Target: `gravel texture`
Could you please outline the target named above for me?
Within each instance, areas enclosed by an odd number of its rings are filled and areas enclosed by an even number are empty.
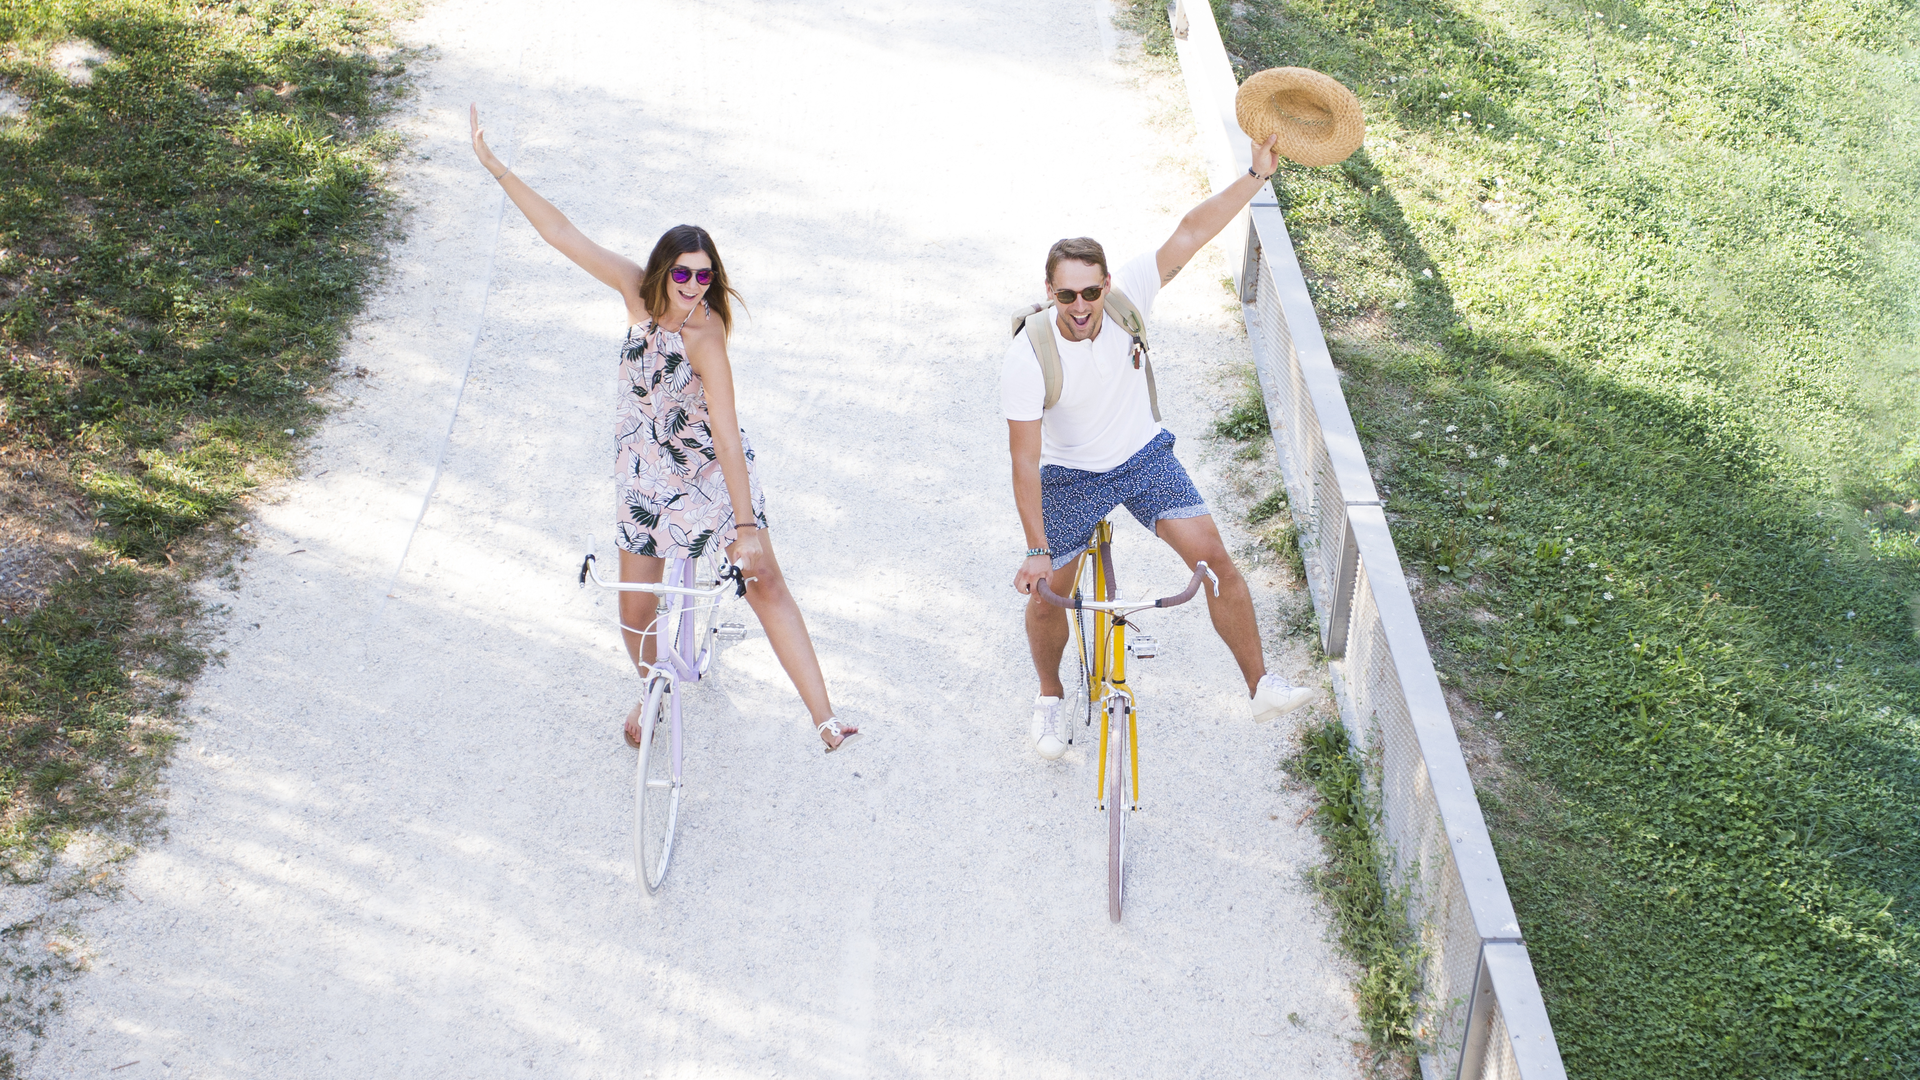
[[[198,686],[168,792],[170,834],[123,864],[126,893],[83,914],[76,931],[92,961],[23,1071],[37,1077],[1344,1077],[1356,1074],[1350,975],[1301,876],[1319,850],[1277,768],[1293,727],[1250,724],[1238,675],[1198,604],[1148,618],[1164,654],[1138,669],[1146,810],[1134,818],[1126,921],[1105,917],[1105,831],[1083,747],[1047,764],[1026,743],[1032,680],[1011,580],[1023,544],[1010,494],[996,380],[1010,309],[1038,295],[1045,247],[1060,235],[1095,234],[1117,259],[1160,242],[1199,193],[1186,113],[1165,78],[1125,65],[1127,45],[1092,2],[451,1],[428,8],[406,33],[432,51],[405,115],[408,231],[344,358],[351,378],[297,480],[260,508],[235,590],[210,581],[227,656]],[[756,631],[693,693],[680,849],[662,895],[648,900],[626,861],[634,761],[617,728],[639,688],[612,629],[612,599],[574,587],[583,534],[611,520],[611,381],[623,314],[618,300],[541,243],[466,150],[467,102],[479,101],[496,149],[595,238],[639,258],[668,224],[708,226],[751,310],[732,343],[743,413],[769,495],[771,535],[811,624],[837,704],[870,734],[846,755],[822,756],[796,696]],[[1230,536],[1270,462],[1241,463],[1206,433],[1248,360],[1217,252],[1208,251],[1161,295],[1153,329],[1163,410]],[[1283,616],[1302,600],[1253,570],[1274,668],[1298,680],[1324,678]],[[1125,518],[1117,558],[1128,593],[1171,591],[1185,576],[1173,554]]]

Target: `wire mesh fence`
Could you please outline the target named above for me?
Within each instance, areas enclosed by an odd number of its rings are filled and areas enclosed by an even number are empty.
[[[1389,889],[1404,898],[1420,952],[1420,1065],[1426,1080],[1562,1080],[1566,1074],[1379,499],[1281,214],[1270,192],[1264,189],[1241,223],[1230,227],[1225,239],[1285,480],[1291,512],[1344,724],[1365,760],[1379,802],[1380,830],[1391,854]],[[1245,169],[1251,146],[1233,119],[1234,81],[1209,4],[1180,1],[1169,12],[1184,77],[1216,190]]]
[[[1504,1075],[1533,1080],[1564,1076],[1530,966],[1505,973],[1501,982],[1518,983],[1509,999],[1489,980],[1480,1009],[1483,951],[1489,944],[1520,944],[1520,934],[1371,476],[1358,461],[1362,483],[1343,483],[1355,469],[1334,451],[1344,441],[1359,446],[1342,398],[1335,404],[1313,390],[1338,389],[1338,379],[1316,325],[1304,332],[1299,304],[1286,304],[1290,293],[1306,294],[1277,206],[1256,206],[1251,216],[1245,316],[1302,548],[1310,589],[1351,742],[1365,752],[1369,778],[1379,799],[1380,832],[1392,855],[1390,890],[1404,898],[1420,952],[1419,1028],[1422,1072],[1430,1080]],[[1539,1051],[1524,1059],[1514,1048],[1521,1039]],[[1303,339],[1315,343],[1317,356],[1300,348]]]

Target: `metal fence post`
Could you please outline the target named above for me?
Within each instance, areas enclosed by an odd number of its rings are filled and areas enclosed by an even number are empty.
[[[1251,213],[1246,213],[1245,218],[1244,239],[1242,243],[1243,256],[1238,281],[1239,300],[1244,304],[1251,304],[1258,301],[1258,267],[1260,256],[1259,238]],[[1256,195],[1255,206],[1261,201]],[[1263,188],[1263,194],[1269,189]]]
[[[1456,1080],[1475,1080],[1483,1073],[1491,1022],[1498,1005],[1487,964],[1486,949],[1482,944],[1468,1015],[1464,1031],[1461,1058],[1455,1074]]]
[[[1338,552],[1334,557],[1334,570],[1323,632],[1323,652],[1329,657],[1343,656],[1346,650],[1360,559],[1351,506],[1343,506],[1342,510],[1341,539]]]

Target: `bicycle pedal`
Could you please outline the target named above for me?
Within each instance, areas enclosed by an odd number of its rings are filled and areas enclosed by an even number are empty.
[[[727,642],[736,642],[744,640],[747,635],[747,627],[742,623],[722,623],[714,629],[714,634],[719,640]]]
[[[1157,654],[1157,643],[1154,638],[1144,635],[1136,635],[1127,642],[1127,650],[1130,656],[1135,659],[1147,659],[1154,658]]]

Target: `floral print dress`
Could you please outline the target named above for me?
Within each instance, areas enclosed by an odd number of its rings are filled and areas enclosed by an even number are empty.
[[[618,517],[617,534],[620,547],[637,555],[668,558],[697,558],[708,552],[724,552],[738,537],[733,507],[714,445],[703,382],[691,367],[680,333],[665,330],[650,320],[630,327],[621,350],[621,393],[616,418]],[[756,523],[765,528],[764,496],[754,466],[754,453],[743,429],[741,435]]]

